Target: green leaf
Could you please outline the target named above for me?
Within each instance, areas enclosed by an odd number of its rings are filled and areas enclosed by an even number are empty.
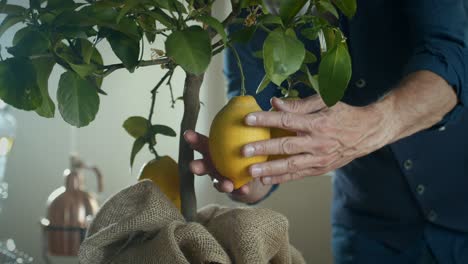
[[[310,40],[316,40],[318,38],[319,34],[322,29],[321,27],[309,27],[311,28],[306,28],[300,32],[306,38]]]
[[[255,52],[254,51],[253,56],[256,58],[264,60],[263,59],[263,50],[260,50]]]
[[[75,4],[73,0],[48,0],[46,8],[49,10],[58,9],[71,8],[75,7]]]
[[[327,12],[339,19],[339,15],[336,9],[333,5],[333,4],[328,1],[330,0],[320,0],[317,5],[317,8],[319,12],[323,13],[327,13]]]
[[[12,44],[15,46],[27,35],[32,31],[35,30],[31,27],[29,26],[21,29],[16,32],[13,38]]]
[[[87,10],[88,7],[85,7],[78,12],[71,10],[67,10],[62,12],[55,17],[51,24],[55,26],[56,28],[60,29],[63,27],[87,27],[96,25],[99,21],[96,17],[92,17],[92,16],[85,13],[84,10]]]
[[[85,78],[95,72],[97,69],[96,65],[92,64],[86,64],[83,59],[79,56],[84,54],[78,54],[69,47],[62,43],[59,43],[56,48],[55,52],[63,61],[69,65],[72,70],[78,74],[81,78]],[[86,43],[86,39],[77,43]],[[86,56],[90,56],[87,53]],[[84,52],[89,52],[88,50]],[[86,45],[88,44],[83,44]]]
[[[337,35],[333,28],[324,28],[323,31],[324,36],[327,48],[327,50],[330,50],[334,48],[341,40],[342,39],[337,39]]]
[[[338,102],[342,98],[351,78],[352,70],[351,59],[345,43],[339,43],[338,45],[324,54],[319,67],[319,92],[322,98],[327,105],[328,106],[332,106]]]
[[[142,33],[136,22],[132,19],[128,18],[124,17],[126,18],[122,18],[118,24],[103,24],[103,28],[104,27],[120,32],[137,41],[139,41],[142,37]]]
[[[177,20],[176,20],[169,16],[161,10],[159,9],[154,9],[154,10],[142,13],[148,15],[156,20],[166,27],[171,29],[176,27],[177,25]]]
[[[306,50],[306,53],[304,61],[305,64],[309,64],[317,62],[317,57],[311,52]]]
[[[82,127],[87,125],[94,120],[98,111],[100,100],[95,87],[88,81],[83,79],[77,74],[68,70],[67,72],[63,73],[60,79],[57,93],[58,107],[63,119],[70,124],[77,127]]]
[[[215,18],[210,16],[204,15],[202,15],[197,17],[197,20],[209,26],[215,30],[222,38],[224,42],[225,43],[229,42],[228,41],[226,32],[222,23]]]
[[[355,14],[357,9],[357,5],[356,0],[332,0],[334,4],[338,7],[343,14],[345,14],[350,20]]]
[[[35,30],[31,30],[24,33],[26,34],[20,39],[16,45],[8,49],[9,53],[15,56],[20,56],[27,57],[33,55],[40,55],[45,53],[50,47],[50,42],[46,35],[39,31]]]
[[[88,80],[94,84],[99,93],[106,95],[107,95],[101,88],[104,77],[94,76],[96,75],[91,75],[87,77],[87,81]],[[98,49],[94,48],[91,59],[91,63],[92,63],[99,66],[103,66],[104,64],[102,57]],[[104,71],[102,70],[97,70],[98,73],[102,73]]]
[[[230,34],[230,42],[234,43],[238,43],[245,44],[249,42],[251,40],[255,33],[257,29],[257,27],[256,26],[253,26],[249,27],[245,27],[241,29]]]
[[[304,60],[306,51],[303,43],[280,30],[275,30],[269,34],[264,43],[263,52],[265,72],[270,80],[278,86],[291,75],[299,70]]]
[[[307,4],[308,0],[282,0],[280,6],[280,16],[282,19],[284,24],[287,25],[291,22],[296,15],[300,12],[303,7]]]
[[[104,6],[93,4],[94,5],[89,5],[81,9],[77,12],[72,12],[82,17],[83,21],[80,22],[88,24],[89,23],[95,24],[101,26],[105,25],[108,26],[114,26],[119,23],[117,23],[117,18],[119,14],[115,8],[111,8]]]
[[[283,26],[283,22],[281,18],[281,17],[269,14],[267,14],[258,18],[258,23],[260,23],[266,25],[279,25]]]
[[[117,18],[117,22],[121,22],[120,21],[129,11],[135,7],[140,4],[141,1],[139,0],[126,0],[121,9]]]
[[[265,75],[262,80],[258,87],[257,86],[256,94],[258,94],[262,92],[268,85],[271,81],[268,77],[269,76]]]
[[[146,136],[148,132],[150,127],[150,123],[146,118],[138,116],[134,116],[129,118],[124,122],[123,126],[124,128],[128,133],[130,135],[136,139]]]
[[[159,134],[171,137],[176,137],[177,134],[176,133],[173,129],[167,126],[163,125],[153,125],[151,128],[152,134],[157,135],[155,134]]]
[[[205,72],[210,63],[212,55],[212,50],[210,38],[207,31],[198,26],[192,26],[188,28],[180,31],[176,31],[169,36],[166,41],[165,44],[167,55],[170,57],[186,71],[193,74],[200,74]]]
[[[10,15],[5,18],[4,19],[0,25],[0,37],[10,28],[16,24],[21,22],[25,19],[21,16]]]
[[[183,13],[187,13],[187,11],[185,7],[178,1],[170,0],[153,0],[159,7],[170,11],[174,11]]]
[[[35,9],[39,9],[40,8],[41,0],[29,0],[29,4],[31,8]]]
[[[93,43],[86,39],[78,39],[77,42],[77,47],[80,51],[81,55],[82,58],[84,63],[89,64],[91,61],[91,59],[95,50]]]
[[[313,89],[319,94],[320,94],[320,91],[318,81],[318,75],[316,75],[312,76],[307,65],[304,64],[301,68],[301,71],[305,73],[307,79],[302,81],[305,83]]]
[[[22,16],[26,13],[27,9],[21,6],[17,5],[6,4],[0,7],[0,14],[15,15]]]
[[[139,153],[146,143],[146,142],[145,138],[141,137],[137,139],[136,139],[133,145],[131,153],[130,162],[130,166],[132,169],[136,155]]]
[[[149,43],[153,43],[155,41],[156,37],[156,33],[155,33],[157,29],[156,26],[156,20],[148,15],[144,14],[140,14],[137,19],[140,26],[143,30],[146,37]]]
[[[119,32],[113,31],[107,37],[112,49],[116,55],[123,63],[129,72],[133,72],[139,62],[140,50],[140,45],[139,41],[137,41]]]
[[[36,73],[32,63],[29,59],[18,57],[10,58],[0,62],[0,98],[6,103],[15,107],[16,108],[29,111],[37,108],[41,105],[42,101],[41,93],[36,80]]]
[[[55,105],[51,98],[49,94],[48,87],[48,81],[56,61],[51,58],[39,58],[41,59],[36,59],[32,61],[33,64],[36,71],[37,79],[37,84],[39,87],[42,99],[41,105],[36,109],[35,108],[36,113],[43,117],[50,118],[55,117]]]

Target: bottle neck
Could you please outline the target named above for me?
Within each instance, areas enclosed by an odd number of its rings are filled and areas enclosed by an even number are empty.
[[[83,182],[83,180],[81,174],[76,171],[72,171],[66,178],[65,183],[65,187],[67,191],[73,191],[82,190]]]

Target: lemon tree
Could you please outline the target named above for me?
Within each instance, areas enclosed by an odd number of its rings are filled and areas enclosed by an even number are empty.
[[[27,6],[16,5],[14,1],[0,0],[0,12],[2,19],[0,26],[0,37],[14,25],[21,25],[15,34],[12,45],[6,48],[8,56],[0,59],[0,99],[16,108],[35,112],[42,117],[51,118],[59,113],[66,122],[77,127],[83,127],[94,121],[99,111],[101,98],[108,93],[103,85],[107,76],[122,70],[133,72],[143,67],[157,66],[166,73],[162,79],[156,81],[150,92],[151,100],[148,116],[136,116],[126,119],[123,126],[135,140],[130,154],[130,166],[137,154],[146,147],[154,154],[156,161],[163,159],[156,151],[156,135],[176,136],[176,132],[163,124],[155,124],[153,120],[155,110],[156,94],[159,89],[172,89],[171,81],[175,68],[180,67],[186,74],[183,96],[184,109],[179,136],[183,131],[195,128],[200,107],[199,94],[205,72],[214,56],[229,48],[236,54],[238,66],[243,80],[242,62],[235,49],[235,44],[248,41],[258,31],[266,31],[268,35],[262,49],[255,54],[263,59],[266,74],[258,88],[259,93],[272,82],[287,95],[294,92],[294,85],[300,82],[305,84],[318,92],[330,107],[341,99],[349,82],[351,74],[351,62],[344,35],[333,21],[345,16],[350,20],[356,11],[356,0],[279,0],[279,8],[272,8],[260,0],[231,0],[231,13],[221,21],[211,15],[214,0],[30,0]],[[188,165],[193,158],[193,152],[181,137],[178,161],[182,212],[188,221],[193,220],[196,212],[196,198],[191,174]],[[49,77],[54,67],[60,67],[65,70],[57,84],[57,101],[53,101],[49,93]],[[109,64],[102,59],[98,44],[102,41],[108,42],[119,63]],[[307,50],[302,42],[303,38],[321,42],[321,54],[314,54]],[[227,36],[226,28],[233,23],[244,25],[239,30]],[[143,53],[142,43],[150,43],[157,56]],[[236,133],[257,134],[254,138],[262,138],[266,133],[255,131],[243,132],[243,128],[239,128]],[[318,74],[309,72],[309,66],[320,62]],[[155,44],[155,39],[162,39],[165,44],[161,48]],[[241,89],[245,96],[245,86],[242,80]]]

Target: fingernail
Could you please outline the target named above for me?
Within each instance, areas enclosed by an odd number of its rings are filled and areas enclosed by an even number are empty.
[[[257,117],[255,115],[251,114],[247,115],[245,122],[246,120],[246,124],[251,125],[255,125],[257,120]]]
[[[252,166],[251,169],[251,175],[252,177],[256,177],[260,176],[262,172],[262,168],[258,166]]]
[[[266,177],[262,178],[262,180],[263,184],[267,185],[271,184],[272,180],[271,177]]]
[[[248,146],[244,147],[244,153],[243,153],[245,157],[249,157],[253,156],[255,152],[255,148],[252,146]]]
[[[284,105],[284,101],[282,99],[278,98],[277,98],[278,104],[282,105],[283,103]]]

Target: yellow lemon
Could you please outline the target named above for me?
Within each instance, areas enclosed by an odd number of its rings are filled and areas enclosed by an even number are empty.
[[[270,129],[266,128],[246,126],[244,119],[249,113],[262,111],[253,96],[240,96],[232,98],[229,102],[216,116],[211,125],[209,143],[209,148],[213,164],[220,174],[230,179],[234,184],[234,188],[237,189],[253,180],[248,171],[250,165],[267,161],[268,156],[256,156],[247,158],[242,155],[241,150],[244,145],[258,141],[266,140],[270,139]]]
[[[157,160],[156,159],[152,160],[143,166],[139,176],[139,180],[148,179],[158,186],[163,193],[172,201],[179,210],[181,209],[181,202],[179,186],[180,184],[178,165],[170,156],[164,156]]]

